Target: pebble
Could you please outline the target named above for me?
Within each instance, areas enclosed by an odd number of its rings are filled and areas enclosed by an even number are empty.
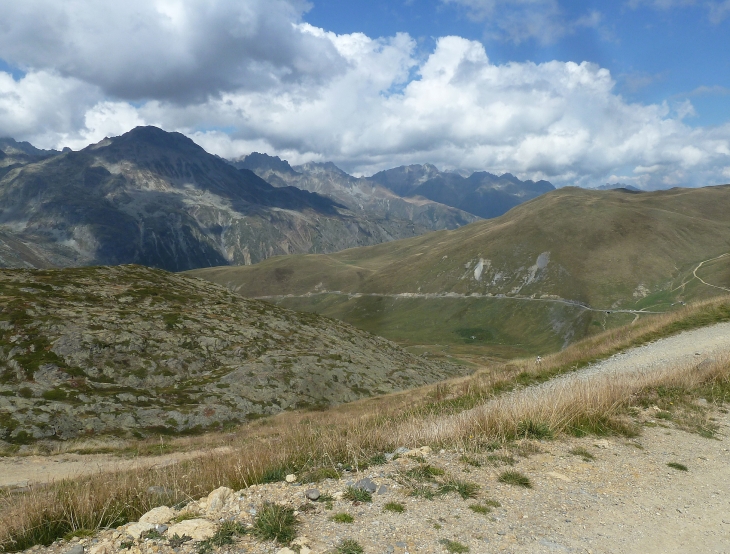
[[[294,474],[290,474],[286,475],[285,479],[287,483],[295,483],[297,480],[297,476]]]
[[[315,501],[319,499],[321,495],[319,490],[317,489],[308,489],[305,493],[305,497],[310,500]]]

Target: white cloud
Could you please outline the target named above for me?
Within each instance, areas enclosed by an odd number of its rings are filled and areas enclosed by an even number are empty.
[[[278,80],[265,91],[244,87],[185,104],[160,98],[137,104],[108,100],[96,86],[46,71],[31,72],[18,82],[0,72],[0,135],[7,134],[45,147],[80,146],[146,123],[186,133],[208,150],[228,158],[257,151],[278,155],[293,162],[332,160],[354,173],[365,174],[402,164],[431,162],[445,169],[456,168],[514,173],[523,178],[546,178],[557,184],[595,185],[619,181],[647,188],[716,184],[727,181],[726,169],[730,164],[730,123],[709,128],[692,128],[683,121],[694,109],[689,101],[676,105],[629,103],[616,93],[614,79],[608,70],[589,63],[557,62],[492,64],[482,44],[457,37],[442,37],[431,52],[422,58],[415,41],[406,34],[375,40],[362,34],[336,35],[305,24],[297,24],[295,32],[328,45],[326,49],[342,62],[343,69],[326,79]]]
[[[484,22],[486,26],[486,34],[492,38],[505,39],[518,43],[533,39],[543,44],[550,44],[582,27],[597,27],[601,21],[601,14],[597,11],[589,11],[581,17],[571,19],[564,13],[557,0],[440,0],[446,4],[453,4],[463,7],[472,20]]]
[[[329,41],[301,31],[297,26],[307,6],[302,0],[126,0],[119,2],[96,0],[24,0],[0,2],[0,58],[20,67],[36,71],[49,70],[98,86],[111,95],[121,99],[136,100],[151,98],[184,101],[205,99],[208,95],[231,90],[261,90],[277,84],[327,79],[345,68]]]

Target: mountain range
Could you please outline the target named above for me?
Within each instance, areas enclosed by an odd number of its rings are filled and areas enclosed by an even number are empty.
[[[509,173],[499,176],[484,172],[463,172],[466,176],[459,173],[441,171],[431,164],[403,166],[380,172],[368,178],[355,178],[331,163],[309,163],[293,167],[285,160],[258,152],[232,162],[236,167],[249,169],[275,186],[291,185],[331,197],[354,211],[363,210],[384,217],[406,217],[433,230],[452,229],[479,219],[496,217],[525,201],[555,189],[548,181],[522,181]]]
[[[0,267],[56,267],[134,263],[175,271],[222,265],[249,265],[273,256],[296,253],[326,253],[416,236],[436,229],[453,229],[480,219],[477,215],[421,196],[403,197],[373,180],[352,178],[332,164],[310,164],[295,168],[277,158],[254,154],[239,162],[228,162],[205,151],[181,133],[169,133],[154,127],[139,127],[119,137],[108,138],[78,151],[48,151],[9,139],[0,139]]]

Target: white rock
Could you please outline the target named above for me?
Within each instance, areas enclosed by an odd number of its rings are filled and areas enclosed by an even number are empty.
[[[211,512],[224,510],[223,509],[231,502],[235,495],[235,493],[232,489],[225,487],[220,487],[209,494],[207,498],[207,511]]]
[[[285,478],[286,482],[288,483],[292,483],[296,482],[297,478],[298,477],[294,474],[288,474]]]
[[[337,491],[332,495],[334,500],[342,500],[344,493],[343,491]]]
[[[113,545],[108,542],[103,542],[92,546],[89,551],[89,554],[112,554],[114,551]]]
[[[141,522],[136,522],[138,523],[133,523],[126,528],[125,531],[128,535],[138,540],[142,534],[146,532],[155,528],[155,525],[151,523]]]
[[[285,547],[278,550],[276,554],[296,554],[296,552],[295,551],[288,548],[289,547]]]
[[[175,511],[166,506],[161,506],[153,509],[144,514],[139,520],[141,522],[155,524],[164,524],[170,521],[175,515]]]
[[[181,537],[184,535],[188,535],[195,540],[205,540],[213,536],[216,532],[217,528],[215,524],[205,519],[189,519],[171,526],[167,532],[167,536],[173,536],[176,534]]]

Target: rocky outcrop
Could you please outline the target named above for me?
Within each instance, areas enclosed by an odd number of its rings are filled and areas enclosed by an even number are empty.
[[[289,409],[322,407],[425,384],[461,373],[465,370],[415,357],[386,340],[321,316],[288,311],[263,302],[243,299],[220,287],[200,280],[138,266],[123,266],[40,271],[0,270],[0,432],[0,440],[18,443],[45,438],[65,439],[81,435],[169,433],[202,431]]]

